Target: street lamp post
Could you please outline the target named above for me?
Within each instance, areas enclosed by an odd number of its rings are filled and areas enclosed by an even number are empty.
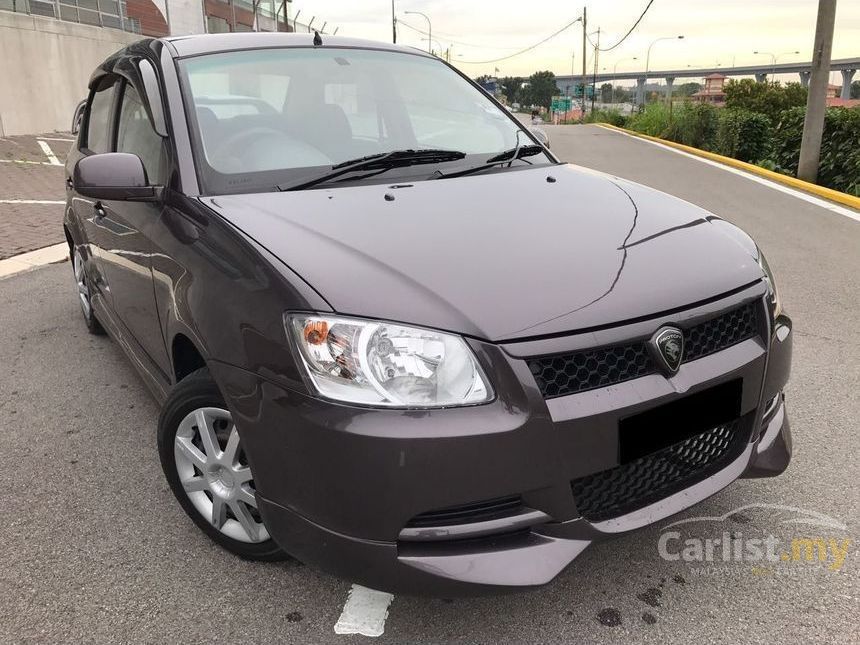
[[[428,52],[432,54],[432,25],[430,20],[428,16],[422,12],[414,11],[405,11],[404,13],[408,15],[412,14],[421,16],[427,21],[428,25]]]
[[[430,41],[431,45],[434,43],[438,48],[438,52],[442,52],[443,49],[439,40],[427,38],[421,38],[422,42],[425,41]]]
[[[613,76],[617,75],[617,68],[619,63],[621,62],[638,60],[638,57],[630,57],[632,58],[621,59],[616,62],[613,67]],[[616,91],[616,87],[617,86],[613,85],[613,94],[612,92],[613,104],[615,101]]]
[[[650,58],[650,52],[653,45],[660,41],[667,40],[684,39],[684,35],[677,35],[679,36],[668,37],[664,37],[658,38],[651,42],[647,50],[646,59],[645,73],[646,83],[649,70]],[[644,105],[644,94],[642,98]]]
[[[779,54],[775,54],[771,52],[757,51],[752,52],[756,55],[766,55],[771,57],[772,67],[771,82],[775,82],[775,67],[779,58],[779,57],[787,55],[796,55],[801,52],[798,51],[783,52]]]

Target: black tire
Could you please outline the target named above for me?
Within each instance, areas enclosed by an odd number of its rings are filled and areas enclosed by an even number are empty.
[[[270,537],[264,541],[255,543],[245,542],[229,537],[214,527],[193,504],[181,482],[174,454],[174,443],[179,425],[187,415],[198,408],[209,407],[227,409],[224,399],[207,368],[201,368],[186,377],[173,388],[160,414],[158,424],[158,449],[162,467],[172,491],[182,507],[195,524],[215,542],[228,551],[244,559],[262,561],[282,560],[288,557]]]
[[[78,291],[78,295],[79,299],[83,297],[80,289],[79,280],[83,282],[87,290],[86,298],[87,303],[86,307],[81,301],[81,311],[86,326],[89,333],[95,335],[105,335],[105,331],[95,314],[90,299],[90,281],[86,270],[86,266],[79,251],[73,247],[70,251],[70,257],[73,273]],[[78,274],[78,268],[77,261],[80,261],[80,277]]]

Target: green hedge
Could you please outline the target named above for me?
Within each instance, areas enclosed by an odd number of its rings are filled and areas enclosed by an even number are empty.
[[[860,197],[860,108],[845,108],[837,107],[826,110],[819,166],[818,184]],[[796,175],[805,114],[805,108],[799,107],[783,111],[773,133],[773,150],[769,158],[773,168],[786,174]]]
[[[671,118],[668,105],[660,103],[649,104],[642,112],[632,115],[625,126],[635,131],[711,151],[791,175],[796,175],[806,107],[794,107],[781,111],[776,119],[763,113],[737,108],[716,108],[712,105],[688,102],[675,107]],[[818,184],[860,197],[860,108],[829,108],[826,112],[818,179]]]
[[[609,108],[607,109],[599,109],[592,111],[586,113],[585,123],[608,123],[615,126],[621,127],[625,127],[629,118],[618,110]]]
[[[768,158],[772,136],[770,119],[764,114],[741,109],[724,109],[719,116],[719,124],[716,135],[715,146],[715,151],[720,154],[751,163],[758,163]]]
[[[635,131],[657,137],[663,137],[669,126],[670,120],[668,107],[661,103],[652,103],[647,105],[643,111],[632,115],[628,120],[627,127]]]

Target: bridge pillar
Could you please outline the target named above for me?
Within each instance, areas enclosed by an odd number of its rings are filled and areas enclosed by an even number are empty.
[[[801,86],[808,89],[811,73],[810,71],[799,71]]]
[[[841,70],[843,80],[843,84],[841,92],[841,99],[850,99],[851,87],[853,77],[857,70],[851,69],[847,69],[845,70]]]
[[[767,78],[767,73],[755,73],[755,78],[757,83],[762,83],[766,82]]]
[[[671,100],[671,99],[675,77],[665,77],[666,85],[666,93],[667,99]]]
[[[637,85],[636,101],[637,105],[644,105],[645,101],[645,85],[647,81],[647,77],[639,77],[636,79]]]

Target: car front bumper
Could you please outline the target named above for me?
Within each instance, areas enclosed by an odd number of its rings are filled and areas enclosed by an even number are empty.
[[[335,404],[290,389],[244,370],[213,361],[210,367],[234,415],[254,474],[260,512],[271,535],[287,552],[302,561],[371,588],[403,593],[443,596],[468,595],[547,584],[591,543],[653,523],[707,498],[740,477],[774,476],[785,470],[791,458],[791,438],[782,391],[789,375],[792,337],[790,320],[781,316],[776,327],[715,354],[685,364],[670,378],[656,374],[569,396],[544,400],[522,356],[556,350],[562,344],[583,340],[558,339],[506,346],[470,341],[496,388],[497,400],[482,406],[433,410],[380,410]],[[619,467],[619,424],[622,419],[728,382],[741,383],[741,423],[745,434],[736,454],[705,478],[623,515],[597,520],[582,516],[571,483],[582,475]],[[514,511],[461,522],[412,522],[435,509],[468,508],[472,502],[518,496],[522,503]],[[754,289],[684,314],[693,318],[763,295]],[[588,342],[605,344],[648,331],[651,322],[611,330]]]

